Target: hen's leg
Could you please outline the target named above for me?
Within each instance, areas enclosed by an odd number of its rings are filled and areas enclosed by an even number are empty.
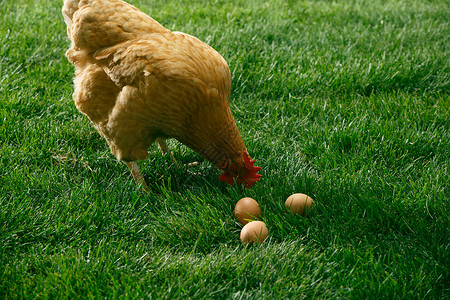
[[[159,147],[163,154],[165,154],[170,153],[171,157],[175,163],[177,166],[178,164],[178,163],[173,155],[173,154],[170,150],[167,144],[166,139],[162,138],[157,138],[156,140],[159,146]]]
[[[133,161],[131,162],[127,162],[125,161],[126,164],[130,170],[133,177],[144,189],[145,191],[149,191],[149,188],[145,181],[143,176],[137,163],[138,162]]]
[[[160,149],[163,153],[164,154],[168,153],[170,150],[167,144],[166,139],[162,138],[157,138],[156,140],[158,144]]]
[[[156,140],[159,146],[159,147],[163,153],[164,154],[166,154],[170,152],[170,154],[176,165],[178,165],[178,163],[173,154],[170,150],[167,144],[166,139],[162,138],[157,138]],[[198,165],[200,163],[196,162],[193,162],[186,165],[189,167],[193,167]]]

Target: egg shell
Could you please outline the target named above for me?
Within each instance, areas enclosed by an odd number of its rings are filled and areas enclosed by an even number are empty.
[[[241,242],[245,244],[250,244],[255,242],[259,244],[263,243],[264,241],[268,236],[269,232],[265,223],[261,221],[252,221],[245,225],[242,229],[240,235]]]
[[[240,199],[236,204],[234,210],[234,214],[239,223],[243,224],[241,225],[245,225],[250,222],[249,221],[260,218],[261,216],[261,208],[260,208],[258,203],[253,199],[249,197],[247,197]]]
[[[300,193],[296,193],[288,197],[285,203],[285,206],[288,211],[292,211],[294,215],[305,215],[308,210],[310,209],[314,202],[312,198],[305,194]]]

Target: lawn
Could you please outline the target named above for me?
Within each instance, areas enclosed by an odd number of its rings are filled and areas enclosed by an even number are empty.
[[[169,29],[193,34],[216,49],[228,62],[233,79],[230,105],[247,148],[262,170],[263,179],[251,189],[225,185],[218,180],[219,171],[195,152],[173,140],[168,143],[180,165],[162,155],[154,144],[149,150],[149,160],[139,163],[151,191],[145,195],[132,179],[124,163],[118,163],[86,117],[77,111],[72,99],[74,69],[63,55],[69,44],[61,11],[62,1],[0,0],[0,299],[27,298],[96,298],[333,299],[450,299],[450,201],[449,197],[450,133],[450,29],[448,1],[395,0],[315,1],[250,0],[222,1],[133,0],[129,1]],[[258,200],[271,235],[263,244],[246,247],[239,240],[240,227],[233,215],[234,204],[245,195]],[[290,215],[283,209],[286,198],[297,191],[314,197],[316,205],[306,217]],[[201,163],[193,169],[185,166],[194,160]]]

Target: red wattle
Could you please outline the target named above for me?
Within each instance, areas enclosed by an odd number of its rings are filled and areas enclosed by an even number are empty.
[[[234,178],[226,173],[222,173],[219,177],[219,180],[230,185],[233,185],[235,181],[234,182]]]
[[[243,151],[243,156],[245,171],[240,176],[236,178],[226,173],[224,173],[219,176],[219,180],[230,185],[232,185],[236,182],[245,186],[243,187],[249,188],[253,186],[257,182],[258,182],[262,175],[256,173],[261,170],[261,167],[254,166],[255,161],[251,159],[247,151]]]

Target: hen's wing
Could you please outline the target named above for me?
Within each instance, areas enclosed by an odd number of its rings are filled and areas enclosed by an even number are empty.
[[[227,100],[229,99],[231,76],[226,62],[214,49],[194,37],[185,34],[169,32],[165,34],[150,34],[144,39],[137,39],[124,42],[114,46],[102,49],[94,53],[94,58],[100,62],[106,72],[114,82],[120,86],[127,85],[136,85],[140,82],[149,85],[148,81],[153,79],[166,80],[173,84],[188,84],[193,81],[200,81],[209,87],[217,89]]]
[[[229,102],[231,79],[229,69],[224,59],[212,48],[193,37],[184,34],[171,32],[166,34],[156,34],[150,35],[144,40],[132,40],[94,52],[94,57],[103,68],[105,72],[112,81],[123,89],[111,114],[108,128],[119,127],[110,125],[132,119],[137,132],[148,130],[154,133],[154,137],[173,137],[196,150],[194,144],[201,147],[208,143],[208,132],[217,132],[217,128],[212,127],[218,122],[216,117],[223,112],[229,111]]]

